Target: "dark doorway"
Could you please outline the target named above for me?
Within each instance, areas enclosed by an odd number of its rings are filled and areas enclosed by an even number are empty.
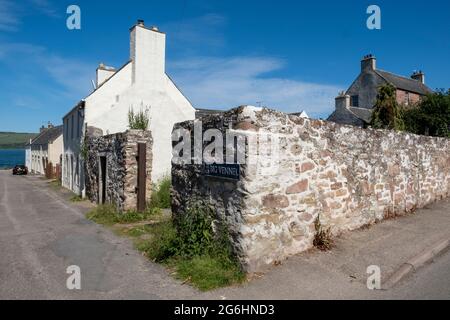
[[[146,143],[138,143],[138,154],[137,159],[138,165],[137,198],[137,208],[139,212],[145,211],[146,207],[146,177],[147,179],[146,170]]]
[[[100,156],[99,159],[99,203],[103,205],[106,201],[106,156]]]

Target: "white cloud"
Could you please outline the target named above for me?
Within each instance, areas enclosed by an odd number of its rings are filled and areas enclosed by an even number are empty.
[[[312,83],[303,81],[276,77],[264,76],[270,72],[277,71],[283,68],[284,64],[283,60],[267,57],[251,57],[239,56],[237,57],[223,58],[201,57],[169,63],[174,79],[194,105],[199,108],[205,108],[226,109],[245,104],[255,104],[259,101],[265,106],[287,112],[296,112],[304,110],[313,117],[325,117],[334,110],[334,98],[342,88],[336,85]]]
[[[81,97],[79,98],[86,96],[92,88],[91,85],[91,80],[95,74],[95,65],[72,59],[67,59],[57,55],[50,55],[48,56],[38,58],[42,67],[53,79],[71,93],[76,93]]]
[[[91,64],[75,59],[66,58],[50,51],[46,48],[41,46],[25,43],[0,43],[0,62],[10,66],[15,70],[13,76],[17,82],[21,82],[25,83],[29,86],[40,87],[45,84],[46,95],[61,96],[79,99],[88,94],[91,90],[90,81],[95,75],[95,64]],[[54,80],[47,83],[46,77]]]
[[[0,31],[13,32],[18,31],[24,17],[28,15],[31,15],[36,13],[43,14],[47,16],[55,18],[60,16],[51,2],[47,0],[29,0],[26,2],[19,3],[18,1],[6,0],[0,0]]]
[[[31,4],[40,12],[48,16],[53,17],[58,17],[60,16],[57,11],[56,9],[50,1],[46,0],[30,0]]]
[[[17,5],[13,1],[7,0],[0,0],[0,31],[16,31],[20,24],[21,18],[21,14],[19,9]]]

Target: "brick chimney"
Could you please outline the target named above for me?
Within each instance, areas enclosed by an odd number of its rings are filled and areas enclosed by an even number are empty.
[[[361,71],[374,70],[376,70],[376,57],[371,54],[367,54],[369,55],[364,56],[361,62]]]
[[[145,84],[147,87],[150,82],[155,87],[162,85],[164,83],[165,73],[165,34],[159,31],[157,27],[146,27],[143,20],[138,20],[136,24],[130,30],[130,59],[132,62],[132,83]]]
[[[425,84],[425,74],[421,71],[415,71],[411,76],[411,78],[420,82],[423,84]]]

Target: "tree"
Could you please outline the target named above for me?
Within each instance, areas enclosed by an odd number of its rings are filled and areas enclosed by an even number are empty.
[[[131,129],[146,130],[148,129],[148,126],[150,118],[148,111],[148,109],[143,110],[142,107],[136,114],[134,111],[132,107],[129,109],[128,116],[129,128]]]
[[[403,111],[403,117],[405,125],[405,130],[416,134],[446,137],[450,137],[450,89],[446,92],[442,89],[434,93],[428,95],[414,108]]]
[[[371,124],[372,128],[383,129],[400,130],[404,130],[404,125],[401,113],[402,113],[399,105],[396,99],[396,88],[389,84],[379,87],[378,93],[375,105],[372,113]]]

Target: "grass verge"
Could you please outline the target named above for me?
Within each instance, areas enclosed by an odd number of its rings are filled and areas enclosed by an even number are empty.
[[[196,254],[190,254],[181,244],[181,240],[178,233],[171,220],[166,220],[152,225],[146,226],[146,234],[151,236],[147,239],[142,240],[138,237],[135,241],[136,248],[153,261],[161,263],[165,265],[171,270],[174,277],[186,283],[189,283],[203,291],[211,290],[217,288],[240,283],[244,281],[246,277],[239,264],[236,258],[232,256],[226,247],[220,247],[218,244],[205,247]],[[135,234],[140,232],[138,230],[134,230],[129,233]]]
[[[58,190],[58,189],[62,188],[62,185],[60,180],[53,180],[49,182],[50,187],[54,189],[54,190]]]
[[[246,277],[233,253],[225,225],[213,220],[212,211],[201,204],[197,204],[189,208],[183,218],[175,224],[172,218],[161,214],[157,207],[153,207],[145,213],[128,212],[120,214],[110,205],[98,206],[87,214],[87,218],[100,224],[111,227],[117,234],[132,238],[136,249],[153,261],[165,265],[174,277],[192,285],[203,291],[209,290],[243,282]],[[219,232],[213,233],[213,223]]]
[[[71,197],[70,200],[70,201],[75,203],[77,202],[81,202],[85,200],[85,198],[84,200],[81,196],[77,195],[75,195]]]
[[[160,180],[160,182],[156,185],[154,186],[153,191],[151,196],[150,207],[153,208],[170,208],[171,204],[170,190],[171,186],[171,178],[167,176]]]

